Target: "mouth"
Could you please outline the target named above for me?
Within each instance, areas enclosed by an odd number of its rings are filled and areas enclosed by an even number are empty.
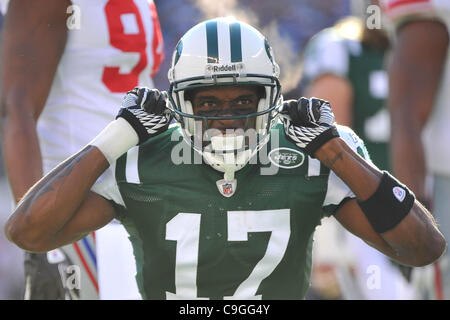
[[[226,136],[244,136],[246,131],[241,127],[222,127],[221,126],[217,127],[211,128],[205,131],[205,137]]]
[[[245,149],[245,137],[242,135],[224,135],[222,136],[217,136],[211,137],[209,147],[212,151],[220,153],[233,153]]]

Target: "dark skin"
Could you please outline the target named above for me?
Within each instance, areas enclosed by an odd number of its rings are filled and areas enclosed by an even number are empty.
[[[212,87],[196,90],[190,94],[193,106],[193,111],[195,115],[208,116],[227,116],[251,114],[257,112],[257,108],[261,93],[255,86],[239,86],[232,90],[222,90],[222,88],[216,88]],[[208,120],[208,128],[218,129],[224,134],[226,130],[255,128],[255,117],[248,118],[248,124],[246,118],[230,120]]]
[[[95,230],[108,223],[114,217],[114,209],[108,201],[90,190],[94,182],[109,166],[105,156],[95,147],[89,146],[63,163],[36,184],[26,195],[8,221],[5,227],[5,232],[8,238],[22,248],[32,251],[44,251],[55,248],[80,238],[87,233]],[[396,261],[407,265],[420,266],[428,264],[440,257],[446,247],[446,242],[434,223],[429,212],[416,202],[408,215],[394,228],[382,234],[377,234],[372,228],[355,200],[349,200],[337,211],[336,218],[344,227]],[[319,160],[333,170],[352,190],[360,200],[365,200],[373,194],[378,186],[382,173],[376,168],[370,165],[356,153],[340,138],[334,138],[322,146],[315,155]],[[217,99],[226,105],[221,99],[225,97],[232,101],[242,96],[241,88],[223,87]],[[218,121],[211,125],[217,128],[229,124]],[[212,94],[209,90],[197,94],[197,98]],[[194,109],[202,107],[202,104],[196,104],[194,99]]]
[[[389,70],[390,94],[388,104],[391,116],[391,154],[394,171],[397,177],[412,189],[418,198],[429,201],[425,189],[425,183],[426,169],[423,144],[421,138],[422,132],[432,112],[447,55],[449,36],[445,25],[440,22],[432,20],[419,20],[402,25],[397,32],[398,40],[393,49],[393,58]]]
[[[64,50],[67,38],[66,13],[67,7],[71,5],[71,1],[67,0],[10,0],[8,12],[3,23],[1,55],[1,87],[0,108],[2,120],[2,141],[5,164],[13,195],[16,202],[20,199],[31,186],[43,176],[42,161],[36,127],[37,121],[45,105],[57,67]]]
[[[45,106],[54,78],[58,66],[66,46],[68,29],[66,23],[68,17],[67,8],[72,4],[70,0],[10,0],[8,10],[2,27],[2,42],[0,58],[1,71],[0,106],[2,145],[5,164],[14,202],[18,203],[28,189],[43,176],[43,162],[37,132],[37,122]],[[43,298],[43,294],[50,294],[54,298],[58,297],[52,294],[58,286],[57,282],[46,283],[33,276],[33,271],[29,271],[27,265],[33,265],[38,272],[53,273],[55,269],[45,263],[45,255],[39,258],[32,255],[26,255],[25,262],[26,284],[25,299]],[[41,294],[42,290],[47,292]]]

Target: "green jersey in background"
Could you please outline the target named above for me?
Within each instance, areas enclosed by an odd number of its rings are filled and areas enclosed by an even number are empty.
[[[388,81],[385,69],[385,52],[372,48],[360,41],[347,38],[334,28],[328,28],[320,32],[309,41],[305,50],[302,82],[305,87],[321,76],[327,74],[333,74],[348,80],[353,88],[353,103],[351,107],[353,120],[352,129],[364,140],[373,162],[381,169],[390,171],[388,145],[390,134],[390,125],[389,114],[385,104],[388,93]]]

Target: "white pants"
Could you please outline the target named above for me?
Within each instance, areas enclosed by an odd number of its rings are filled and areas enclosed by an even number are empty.
[[[413,283],[419,290],[421,299],[437,299],[441,298],[446,300],[450,300],[450,253],[448,249],[437,263],[421,268],[413,268],[412,279]],[[440,230],[448,243],[450,240],[450,177],[435,175],[433,178],[433,207],[432,212]]]
[[[408,300],[416,298],[416,294],[414,289],[405,279],[398,268],[391,262],[389,258],[382,253],[366,244],[363,240],[353,235],[344,228],[334,218],[322,219],[322,225],[316,229],[313,256],[314,260],[313,263],[317,265],[324,264],[333,265],[336,278],[340,288],[342,299],[349,300]]]
[[[131,243],[128,238],[129,236],[123,225],[114,220],[104,227],[96,231],[97,262],[98,270],[98,277],[100,293],[100,299],[105,300],[140,300],[141,296],[138,290],[136,279],[136,265]]]

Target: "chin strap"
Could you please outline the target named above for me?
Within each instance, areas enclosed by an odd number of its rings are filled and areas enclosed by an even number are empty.
[[[224,180],[229,181],[235,180],[234,179],[234,175],[235,171],[238,171],[234,168],[230,168],[232,167],[225,169],[224,176]]]
[[[235,173],[244,167],[260,148],[243,150],[244,148],[245,138],[241,135],[228,135],[226,136],[217,136],[211,137],[211,145],[209,146],[212,152],[195,150],[201,154],[206,163],[216,170],[224,173],[224,177],[216,182],[217,188],[222,195],[229,198],[235,194],[237,187],[237,181],[235,178]],[[267,137],[262,145],[268,141],[268,135]]]
[[[215,136],[211,138],[211,147],[214,153],[204,152],[205,160],[211,164],[213,168],[224,173],[224,178],[216,181],[217,188],[222,195],[226,197],[230,197],[234,195],[237,188],[237,181],[235,178],[235,172],[239,170],[245,166],[250,158],[251,150],[247,150],[235,153],[235,150],[239,150],[243,148],[244,144],[244,136],[228,135],[224,136]]]

